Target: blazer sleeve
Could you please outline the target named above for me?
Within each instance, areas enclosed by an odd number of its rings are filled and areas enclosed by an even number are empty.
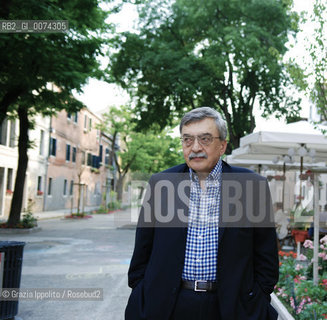
[[[266,180],[265,191],[266,198],[265,205],[259,205],[259,210],[266,210],[266,218],[263,227],[256,226],[254,229],[254,264],[255,280],[259,285],[264,293],[268,296],[272,293],[274,287],[278,280],[279,274],[279,264],[276,231],[273,216],[273,212],[269,187]]]
[[[128,284],[132,289],[136,287],[139,282],[144,278],[145,271],[149,260],[151,255],[153,242],[154,232],[153,195],[153,189],[154,181],[153,177],[151,177],[147,188],[141,209],[138,221],[136,232],[134,249],[128,273]]]

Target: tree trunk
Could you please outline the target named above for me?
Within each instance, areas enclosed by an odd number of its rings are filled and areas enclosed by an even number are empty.
[[[238,137],[232,134],[230,134],[229,138],[229,142],[227,146],[226,153],[227,155],[231,154],[233,150],[239,147],[239,145],[240,137]]]
[[[28,134],[29,124],[27,110],[27,108],[20,106],[18,109],[19,122],[20,128],[18,150],[18,167],[16,176],[15,183],[14,191],[12,200],[11,205],[9,217],[7,223],[11,227],[15,227],[19,223],[21,214],[24,191],[25,180],[28,162],[28,157],[27,153],[29,142]]]
[[[121,202],[122,202],[123,191],[123,187],[124,177],[126,177],[122,175],[118,178],[117,183],[117,187],[116,185],[117,191],[117,200]]]
[[[17,102],[18,99],[20,95],[24,92],[24,88],[21,86],[15,86],[17,87],[13,87],[7,91],[3,97],[0,101],[0,126],[5,118],[6,118],[8,109],[10,105],[12,105]]]
[[[81,191],[81,186],[80,181],[79,179],[78,188],[78,193],[77,208],[77,213],[79,216],[80,212],[80,207]]]

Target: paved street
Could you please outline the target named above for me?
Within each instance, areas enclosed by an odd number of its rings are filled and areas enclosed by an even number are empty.
[[[17,316],[25,320],[64,320],[78,319],[83,320],[96,319],[121,320],[130,290],[127,285],[127,271],[134,243],[135,230],[130,224],[128,210],[109,214],[93,215],[91,219],[76,220],[55,219],[39,221],[40,231],[29,234],[0,234],[0,240],[25,241],[26,245],[24,251],[21,288],[104,288],[104,301],[63,301],[47,300],[37,301],[21,300],[19,304],[19,312]]]

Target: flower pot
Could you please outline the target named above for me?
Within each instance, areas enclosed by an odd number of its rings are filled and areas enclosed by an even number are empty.
[[[298,230],[294,229],[296,230],[292,230],[292,235],[294,238],[296,243],[299,242],[304,242],[308,237],[308,232],[305,230]]]

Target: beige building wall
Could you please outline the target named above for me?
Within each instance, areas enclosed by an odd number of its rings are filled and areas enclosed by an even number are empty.
[[[13,193],[18,161],[18,151],[17,147],[18,129],[17,121],[5,119],[0,127],[0,218],[5,219],[8,217]]]
[[[45,210],[70,209],[76,213],[78,206],[80,202],[79,211],[82,211],[86,207],[99,207],[103,201],[103,194],[109,169],[104,164],[105,149],[109,147],[111,141],[106,142],[97,126],[102,120],[98,117],[85,107],[76,114],[70,114],[65,111],[59,112],[56,117],[52,117],[51,126],[50,150],[46,191]]]
[[[25,212],[27,209],[27,205],[29,205],[29,209],[33,212],[39,212],[43,210],[44,202],[44,193],[47,174],[47,165],[49,145],[49,139],[50,117],[42,117],[38,114],[35,119],[35,129],[29,133],[29,137],[33,144],[33,148],[29,149],[28,154],[29,160],[26,181],[27,204],[23,207]]]
[[[45,180],[47,167],[48,144],[49,138],[49,128],[50,118],[44,118],[40,116],[35,116],[35,128],[29,131],[29,138],[32,143],[32,147],[28,151],[28,165],[26,173],[25,186],[22,207],[23,212],[28,209],[28,204],[31,204],[30,210],[34,211],[38,211],[43,209],[43,193],[38,191],[38,181],[40,185],[40,179],[44,184]],[[0,218],[6,220],[9,214],[14,188],[18,162],[18,148],[19,124],[17,120],[10,120],[6,119],[0,127],[1,134],[0,135]]]

